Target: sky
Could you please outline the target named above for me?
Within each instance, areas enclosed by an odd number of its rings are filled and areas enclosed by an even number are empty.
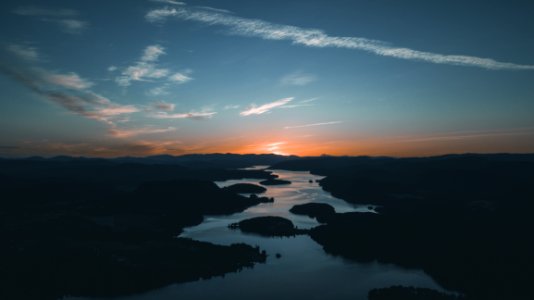
[[[110,1],[4,1],[0,5],[0,157],[51,156],[62,155],[107,157],[199,153],[273,153],[285,155],[360,155],[425,156],[452,153],[534,152],[534,1],[323,1],[307,0],[283,1],[231,0],[194,1],[154,0]]]

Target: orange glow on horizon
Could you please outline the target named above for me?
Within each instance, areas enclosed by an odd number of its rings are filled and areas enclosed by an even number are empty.
[[[534,139],[530,136],[505,134],[495,135],[483,134],[430,136],[426,135],[396,136],[385,137],[353,136],[351,140],[341,136],[310,134],[296,134],[292,135],[284,131],[280,135],[276,132],[253,136],[238,136],[221,139],[221,138],[189,140],[130,140],[126,139],[119,142],[115,140],[103,140],[80,143],[38,142],[25,142],[18,152],[10,156],[51,156],[62,155],[96,157],[145,156],[165,154],[173,155],[219,153],[254,154],[262,154],[271,153],[281,155],[313,156],[328,155],[339,156],[343,155],[356,156],[360,155],[405,157],[410,156],[428,156],[455,153],[494,153],[498,152],[521,153],[534,152]]]

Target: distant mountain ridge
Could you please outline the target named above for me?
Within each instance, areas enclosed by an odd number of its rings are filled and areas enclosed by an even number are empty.
[[[381,165],[389,167],[396,167],[400,165],[416,163],[416,164],[443,163],[467,164],[472,165],[478,162],[534,162],[534,154],[520,154],[502,153],[488,154],[466,153],[464,154],[451,154],[435,156],[421,157],[403,157],[399,158],[383,156],[326,156],[300,157],[290,160],[282,161],[271,166],[274,169],[281,169],[297,171],[310,171],[315,174],[326,175],[328,170],[350,168],[358,167],[363,168],[370,166],[375,167]]]
[[[297,159],[299,156],[285,156],[273,154],[242,154],[220,153],[214,153],[212,154],[189,154],[177,156],[169,155],[157,155],[142,157],[132,157],[128,156],[113,158],[104,158],[63,156],[58,156],[47,158],[38,156],[34,156],[25,158],[0,158],[0,161],[62,162],[76,163],[83,164],[87,163],[94,164],[108,164],[112,163],[129,164],[162,165],[177,165],[186,167],[201,168],[241,168],[250,167],[256,165],[271,165],[289,160]]]

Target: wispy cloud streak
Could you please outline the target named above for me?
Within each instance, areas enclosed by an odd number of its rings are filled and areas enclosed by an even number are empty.
[[[534,65],[529,65],[498,61],[493,59],[464,55],[448,55],[392,46],[384,42],[358,37],[352,37],[332,36],[319,29],[310,29],[293,26],[276,24],[261,20],[244,18],[226,13],[191,7],[179,6],[181,7],[167,7],[151,10],[145,16],[149,22],[163,22],[172,17],[182,20],[199,22],[209,25],[227,26],[233,34],[260,38],[268,40],[286,40],[296,44],[311,47],[330,47],[360,50],[383,56],[409,60],[423,61],[432,63],[476,67],[494,70],[534,70]]]
[[[123,105],[115,103],[108,99],[87,89],[91,84],[74,73],[62,74],[54,73],[43,69],[35,68],[28,69],[22,68],[14,68],[0,64],[0,71],[26,87],[37,94],[73,113],[91,119],[103,122],[109,125],[114,126],[113,118],[123,115],[138,112],[138,108],[132,105]]]
[[[516,128],[514,129],[503,130],[487,131],[472,131],[456,132],[443,134],[432,136],[427,136],[412,138],[402,138],[397,139],[402,142],[424,142],[441,141],[464,140],[468,139],[491,138],[503,136],[509,136],[534,135],[534,128]]]
[[[141,58],[141,61],[148,62],[152,61],[156,61],[161,55],[165,54],[165,50],[162,46],[158,45],[151,45],[147,47],[146,47]]]
[[[40,57],[40,56],[36,47],[33,47],[24,45],[14,44],[9,44],[6,49],[13,54],[22,59],[29,61],[38,61]]]
[[[273,109],[282,107],[290,102],[295,98],[292,97],[288,97],[290,98],[285,98],[274,101],[260,106],[257,106],[253,105],[246,110],[240,112],[240,115],[243,116],[258,115],[263,114],[269,112]]]
[[[317,79],[315,75],[303,73],[301,72],[293,72],[295,73],[288,74],[284,76],[280,79],[280,83],[284,85],[303,86],[313,82]]]
[[[168,82],[179,84],[182,84],[191,81],[193,78],[183,73],[177,72],[171,75],[171,70],[165,68],[161,68],[156,65],[156,63],[161,56],[166,54],[165,48],[159,45],[150,45],[145,48],[141,57],[135,64],[128,66],[122,70],[121,74],[115,78],[115,82],[119,85],[125,87],[131,85],[132,81],[147,81],[166,78]],[[160,87],[159,90],[152,90],[153,95],[163,94],[165,91],[165,87]],[[188,70],[185,72],[189,73],[192,71]]]
[[[320,126],[330,125],[339,124],[343,122],[341,121],[328,121],[330,122],[325,122],[308,124],[292,126],[285,126],[284,129],[291,129],[302,128]]]
[[[77,19],[78,11],[70,9],[65,9],[49,8],[33,6],[22,6],[24,7],[19,7],[14,10],[13,13],[22,16],[37,17],[44,21],[52,22],[58,24],[63,32],[73,34],[78,34],[88,27],[89,23],[88,22]]]
[[[47,82],[51,84],[59,86],[65,88],[76,90],[83,90],[93,86],[92,82],[82,78],[77,74],[72,72],[65,74],[60,74],[54,73],[40,69],[38,69],[39,76]]]
[[[137,140],[135,141],[120,139],[114,141],[102,140],[97,140],[89,142],[74,143],[50,141],[29,141],[22,144],[16,155],[30,156],[28,155],[38,155],[49,156],[61,154],[77,156],[81,155],[95,157],[118,157],[127,155],[130,156],[144,156],[164,153],[177,155],[185,153],[187,149],[181,142],[174,139],[170,140]]]
[[[166,102],[164,101],[155,101],[155,102],[151,104],[151,110],[162,111],[169,112],[174,110],[175,106],[175,104]]]
[[[22,6],[15,9],[13,13],[20,15],[27,16],[52,17],[73,17],[78,15],[78,12],[76,10],[68,9],[58,9],[48,8],[33,6]]]
[[[112,128],[109,130],[109,134],[114,137],[121,138],[127,138],[142,135],[154,134],[171,132],[176,130],[177,129],[173,127],[169,127],[167,128],[144,128],[126,129]]]
[[[209,119],[213,117],[216,113],[217,112],[195,112],[181,113],[177,113],[171,114],[163,112],[162,112],[157,113],[152,115],[153,118],[162,119],[189,119],[200,120]]]
[[[80,33],[88,27],[89,23],[84,21],[73,19],[63,19],[61,20],[49,20],[56,23],[60,26],[60,27],[63,32],[73,34],[78,34]]]
[[[192,78],[182,73],[178,72],[168,77],[168,80],[175,83],[182,84],[192,80]]]
[[[318,97],[313,97],[315,98],[311,98],[300,101],[300,103],[310,103],[315,101],[319,99]]]
[[[145,48],[141,57],[135,64],[127,67],[121,72],[121,75],[115,78],[116,83],[121,86],[129,86],[132,81],[143,81],[151,79],[156,79],[168,76],[170,72],[168,69],[163,68],[159,68],[154,64],[160,56],[165,54],[165,49],[159,45],[150,45]]]
[[[184,2],[172,0],[150,0],[150,2],[154,2],[167,4],[176,5],[185,5],[186,3]]]

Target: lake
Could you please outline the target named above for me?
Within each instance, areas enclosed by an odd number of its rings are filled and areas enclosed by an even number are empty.
[[[269,255],[265,264],[258,264],[251,268],[206,280],[171,285],[163,288],[132,296],[118,297],[112,299],[138,300],[157,299],[165,300],[169,299],[259,299],[341,299],[362,300],[367,299],[367,294],[370,289],[395,285],[404,285],[431,288],[444,291],[437,283],[421,270],[407,269],[393,265],[374,262],[370,263],[357,263],[327,254],[321,247],[306,235],[282,238],[278,237],[271,238],[248,234],[228,228],[229,224],[245,219],[260,216],[279,216],[289,219],[299,228],[309,228],[319,225],[314,219],[291,214],[289,210],[293,205],[314,202],[326,203],[331,205],[339,212],[362,211],[360,212],[374,211],[372,206],[364,205],[353,205],[332,196],[321,188],[317,182],[323,177],[313,175],[307,172],[272,170],[281,179],[292,181],[289,185],[266,186],[267,192],[263,195],[276,198],[274,203],[263,203],[236,214],[221,216],[207,216],[200,225],[186,228],[181,236],[219,244],[245,243],[258,246]],[[259,183],[257,179],[243,179],[215,182],[221,187],[239,183]],[[96,298],[69,298],[73,299],[98,299]],[[276,254],[282,255],[277,259]]]

